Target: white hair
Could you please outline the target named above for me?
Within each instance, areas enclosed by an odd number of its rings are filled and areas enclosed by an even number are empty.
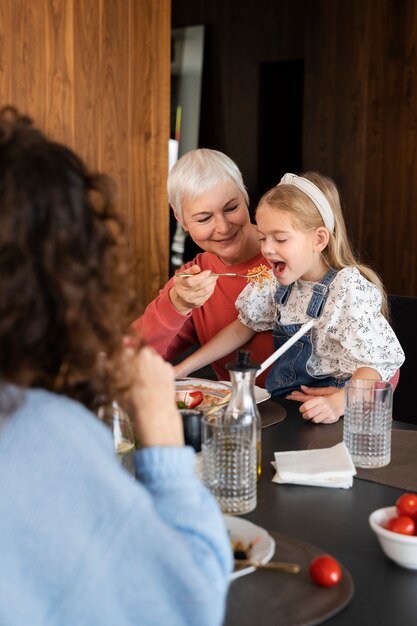
[[[208,192],[220,183],[226,180],[233,182],[244,198],[247,206],[249,206],[249,197],[243,182],[242,174],[236,164],[227,156],[223,153],[215,150],[202,148],[187,152],[173,166],[168,176],[167,183],[168,199],[170,204],[175,211],[179,219],[183,219],[183,202],[189,199],[195,199]]]

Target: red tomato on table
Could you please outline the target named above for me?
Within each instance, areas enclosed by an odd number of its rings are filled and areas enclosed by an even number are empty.
[[[413,519],[409,516],[405,515],[402,515],[391,518],[386,525],[386,529],[400,534],[409,535],[413,535],[415,531],[415,523]]]
[[[317,584],[328,587],[333,586],[339,583],[342,577],[342,571],[340,566],[336,559],[327,555],[316,557],[310,564],[309,571],[313,581]]]
[[[399,516],[409,516],[413,518],[417,523],[417,494],[411,493],[406,493],[397,498],[396,504],[397,512]]]

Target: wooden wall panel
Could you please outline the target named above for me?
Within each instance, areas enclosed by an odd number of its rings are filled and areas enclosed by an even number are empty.
[[[166,190],[166,179],[168,171],[167,149],[169,129],[170,65],[167,61],[170,57],[171,24],[170,17],[170,6],[167,1],[162,2],[146,1],[132,3],[131,17],[130,42],[132,65],[129,102],[132,124],[136,131],[129,139],[129,160],[131,164],[130,205],[134,208],[129,211],[129,224],[134,250],[139,248],[144,252],[138,256],[137,276],[142,280],[146,280],[149,294],[155,294],[161,286],[161,277],[167,276],[169,247],[168,239],[169,225],[169,209]],[[135,36],[140,31],[141,37]]]
[[[130,122],[128,114],[129,106],[129,76],[134,59],[130,58],[128,37],[129,19],[128,3],[122,3],[117,0],[103,1],[101,26],[102,30],[99,45],[100,53],[100,83],[98,91],[101,105],[101,112],[98,122],[99,152],[99,168],[119,181],[119,199],[121,208],[126,212],[128,183],[127,174],[128,167],[127,158],[127,146]]]
[[[417,25],[417,4],[412,0],[405,0],[399,3],[392,0],[379,0],[332,2],[328,0],[317,0],[309,5],[306,23],[306,73],[304,149],[305,167],[323,171],[335,179],[341,190],[350,234],[363,259],[379,272],[389,293],[417,295]]]
[[[213,0],[209,3],[204,0],[173,0],[173,27],[207,24],[211,43],[206,53],[208,83],[203,84],[204,131],[202,136],[204,145],[224,151],[237,161],[253,198],[257,175],[258,77],[260,63],[303,58],[305,68],[303,138],[303,169],[315,169],[334,178],[340,188],[350,235],[363,258],[379,272],[389,292],[417,296],[417,4],[414,0],[257,0],[256,4],[250,0]]]
[[[11,17],[10,15],[11,7],[10,3],[0,2],[0,94],[12,94],[12,72],[6,70],[12,66],[12,39],[8,36],[11,26]]]
[[[74,73],[77,78],[77,87],[74,92],[74,146],[82,146],[84,160],[92,167],[98,168],[102,166],[99,160],[101,139],[99,131],[99,122],[102,116],[101,75],[101,48],[100,44],[102,29],[102,3],[95,0],[74,0]]]
[[[367,119],[366,111],[367,87],[363,78],[367,73],[367,59],[365,45],[369,18],[367,11],[363,11],[355,1],[340,2],[323,2],[323,8],[318,13],[316,3],[309,4],[305,23],[311,24],[306,30],[306,72],[304,110],[304,170],[312,169],[333,177],[340,187],[349,229],[357,245],[361,246],[364,211],[364,196],[365,154]],[[355,207],[355,211],[348,211],[351,206]]]
[[[45,47],[45,81],[46,131],[66,143],[74,145],[74,87],[76,82],[73,59],[74,55],[73,26],[73,0],[53,0],[52,2],[38,3],[45,6],[45,29],[44,33]],[[37,81],[34,88],[37,89]]]
[[[208,2],[204,0],[173,0],[172,5],[173,16],[172,21],[173,28],[202,24],[206,25],[205,75],[202,90],[202,111],[201,146],[223,151],[237,162],[242,172],[251,197],[256,198],[258,165],[257,161],[258,143],[259,87],[260,64],[289,59],[301,59],[304,55],[304,9],[312,0],[212,0]]]
[[[45,5],[34,0],[29,0],[25,2],[1,2],[4,9],[8,4],[8,11],[9,21],[2,34],[10,51],[10,57],[2,65],[2,72],[8,83],[6,91],[1,93],[6,100],[13,103],[18,102],[23,111],[39,111],[39,101],[45,103],[46,70],[45,59],[45,51],[46,45],[44,32],[41,32],[40,26],[45,20]],[[40,121],[44,124],[45,116]]]
[[[398,293],[412,293],[417,296],[417,125],[417,65],[416,61],[417,33],[417,4],[410,0],[402,3],[387,2],[390,13],[389,26],[387,34],[386,61],[389,92],[389,109],[386,113],[386,126],[388,133],[385,146],[384,183],[388,188],[387,193],[383,200],[385,204],[385,213],[389,219],[387,224],[385,256],[386,270],[392,283],[397,285]]]
[[[385,2],[374,2],[370,8],[371,12],[364,37],[365,42],[365,50],[363,62],[363,70],[360,81],[366,96],[362,105],[366,123],[362,149],[364,160],[362,167],[363,178],[361,186],[362,195],[360,209],[351,197],[349,211],[358,217],[354,223],[358,248],[367,262],[373,262],[376,267],[376,258],[380,258],[377,269],[380,274],[386,276],[384,261],[378,251],[384,244],[384,231],[389,222],[387,214],[382,220],[381,209],[385,200],[389,197],[389,191],[384,189],[384,146],[386,141],[392,139],[389,112],[392,102],[392,92],[390,71],[385,62],[384,48],[387,35],[387,8]],[[373,47],[369,46],[368,38],[372,38]]]
[[[0,5],[0,84],[1,104],[12,104],[29,115],[54,138],[70,145],[85,159],[91,168],[104,171],[112,176],[118,186],[118,207],[125,217],[128,228],[128,244],[134,258],[139,315],[167,279],[169,263],[169,213],[165,188],[168,164],[170,65],[170,0],[26,0],[1,0]]]

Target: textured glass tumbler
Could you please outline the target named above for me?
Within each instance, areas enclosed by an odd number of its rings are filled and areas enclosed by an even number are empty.
[[[238,515],[248,513],[257,507],[257,464],[256,429],[254,424],[241,423],[235,420],[224,420],[224,412],[202,417],[202,464],[203,482],[215,497],[223,513]]]
[[[391,456],[392,413],[393,389],[391,383],[385,382],[359,379],[350,381],[346,387],[345,410],[344,418],[343,439],[350,453],[355,466],[361,468],[377,468],[390,464]]]

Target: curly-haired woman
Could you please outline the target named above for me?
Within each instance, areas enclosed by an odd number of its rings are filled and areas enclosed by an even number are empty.
[[[150,348],[123,351],[123,336],[132,318],[134,301],[122,252],[122,225],[114,209],[111,182],[103,175],[92,175],[71,150],[50,140],[15,110],[7,107],[0,112],[0,520],[0,624],[116,625],[147,624],[184,624],[213,625],[222,623],[230,560],[230,547],[216,502],[194,476],[193,451],[183,446],[182,424],[175,406],[172,368]],[[144,447],[135,454],[136,482],[121,466],[114,455],[111,434],[90,410],[102,394],[128,402],[132,408],[135,430]]]

